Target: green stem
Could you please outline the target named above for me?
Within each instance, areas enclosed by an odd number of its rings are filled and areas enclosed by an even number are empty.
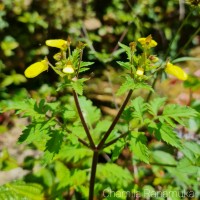
[[[190,36],[188,40],[185,44],[181,49],[179,53],[178,53],[174,59],[178,57],[183,51],[191,42],[196,35],[200,32],[200,27],[191,35],[193,36]]]
[[[77,75],[76,75],[78,79],[79,74],[80,66],[82,60],[83,52],[81,49],[80,56],[78,64]]]
[[[130,90],[128,93],[128,94],[125,100],[116,116],[108,130],[103,137],[99,144],[97,148],[99,149],[103,149],[102,148],[106,140],[109,136],[112,131],[117,123],[119,119],[127,104],[133,92],[133,90]]]
[[[91,136],[90,132],[83,116],[83,114],[81,110],[77,94],[73,89],[73,94],[76,106],[79,116],[81,120],[82,125],[83,125],[85,131],[91,147],[94,149],[96,148],[93,140]]]
[[[152,87],[154,90],[155,86],[155,85],[158,79],[159,75],[159,73],[157,73],[156,78],[155,76],[154,80],[152,84]],[[148,103],[150,99],[153,92],[151,91],[150,90],[146,99],[146,103]]]
[[[168,48],[164,58],[164,60],[166,60],[168,56],[169,52],[171,49],[171,47],[173,43],[176,39],[176,38],[179,34],[185,24],[192,13],[192,10],[190,10],[190,11],[186,17],[181,24],[181,25],[177,31],[176,31],[175,35],[171,41]]]
[[[91,171],[90,181],[89,192],[89,200],[93,200],[94,194],[94,190],[95,182],[96,172],[98,161],[99,153],[97,149],[95,150],[93,150],[92,166]]]
[[[125,132],[127,133],[123,133],[114,139],[109,142],[105,144],[104,144],[103,148],[105,148],[113,144],[119,140],[119,139],[124,137],[128,135],[129,132]]]

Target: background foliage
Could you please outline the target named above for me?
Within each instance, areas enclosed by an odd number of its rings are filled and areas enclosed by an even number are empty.
[[[145,191],[164,191],[170,195],[170,191],[178,191],[185,192],[184,198],[189,200],[188,194],[195,194],[194,200],[199,198],[200,158],[199,133],[200,127],[199,117],[192,117],[189,111],[185,112],[184,107],[170,105],[176,103],[190,106],[200,113],[199,88],[199,64],[198,59],[194,59],[200,57],[200,37],[198,31],[200,26],[199,17],[199,8],[180,1],[137,0],[87,0],[83,1],[73,0],[1,0],[0,5],[0,90],[1,105],[0,112],[6,108],[8,112],[0,114],[0,137],[1,146],[0,168],[3,172],[19,168],[23,169],[26,173],[16,182],[8,182],[0,187],[0,199],[24,198],[29,199],[86,199],[88,192],[88,181],[91,159],[91,152],[81,146],[74,135],[85,138],[84,131],[80,124],[70,90],[61,88],[56,91],[59,86],[59,79],[51,70],[33,80],[27,80],[23,74],[26,67],[32,63],[44,58],[47,54],[54,55],[54,49],[51,53],[44,44],[46,39],[59,38],[67,39],[69,35],[73,46],[79,41],[87,42],[87,47],[84,52],[84,60],[96,61],[84,75],[85,78],[91,78],[84,89],[84,94],[89,100],[85,98],[79,99],[87,117],[87,122],[93,130],[96,141],[105,132],[122,101],[122,97],[113,95],[120,86],[121,79],[118,75],[123,73],[124,69],[119,67],[116,61],[127,58],[118,47],[118,41],[128,44],[138,38],[151,34],[158,43],[154,53],[165,59],[169,57],[182,64],[191,76],[189,80],[183,84],[176,80],[172,79],[165,80],[164,74],[156,85],[157,96],[146,104],[145,99],[147,92],[142,90],[137,92],[129,106],[122,116],[126,124],[120,123],[116,129],[122,132],[127,131],[127,123],[134,130],[139,124],[146,123],[150,124],[148,130],[142,130],[144,135],[130,134],[130,144],[124,148],[124,141],[120,140],[113,146],[109,147],[103,152],[99,161],[95,191],[98,199],[116,199],[116,197],[104,197],[102,192],[111,190],[117,192],[129,191],[133,194],[139,193],[145,200],[149,198]],[[8,141],[7,135],[11,135],[14,141],[14,148],[4,144]],[[56,126],[60,119],[63,125],[67,125],[67,131],[62,131],[63,127]],[[177,29],[189,13],[190,13],[181,30]],[[27,146],[15,144],[16,137],[20,137],[18,143],[25,142]],[[23,158],[19,159],[20,153],[29,151],[31,149],[35,150],[29,154],[23,153]],[[174,130],[175,125],[177,122],[188,127],[180,126]],[[16,127],[21,128],[13,134],[11,130]],[[118,134],[114,129],[110,139]],[[26,120],[19,125],[19,121],[23,116]],[[167,50],[173,38],[174,40],[169,51]],[[170,199],[182,199],[173,195]],[[30,123],[29,115],[33,117],[31,125]],[[183,147],[177,141],[177,134]],[[192,59],[183,59],[191,55]],[[121,196],[117,199],[127,199]],[[151,124],[148,120],[151,115]],[[172,148],[169,144],[178,148]],[[17,111],[15,115],[13,109]],[[89,113],[93,113],[92,118]],[[132,116],[127,115],[132,112]],[[42,151],[46,151],[43,156]]]

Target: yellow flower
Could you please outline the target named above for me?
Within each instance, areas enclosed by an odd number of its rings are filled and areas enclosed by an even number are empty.
[[[181,80],[187,80],[188,76],[186,72],[185,74],[185,71],[184,71],[178,66],[171,64],[173,63],[167,62],[165,70],[165,72],[174,76]]]
[[[139,38],[138,41],[142,46],[143,47],[149,49],[153,47],[157,46],[157,42],[154,40],[153,40],[151,35],[150,35],[145,38]]]
[[[26,69],[24,73],[27,78],[33,78],[37,76],[44,71],[48,70],[48,64],[47,60],[43,60],[39,62],[37,62],[31,65]]]
[[[55,47],[61,49],[66,49],[68,45],[68,41],[61,39],[53,39],[49,40],[46,40],[46,45],[51,47]]]
[[[72,65],[71,64],[67,64],[63,69],[63,73],[69,74],[73,74],[74,73],[74,69]]]
[[[138,76],[142,76],[144,73],[144,69],[140,67],[139,66],[136,72],[136,73]]]

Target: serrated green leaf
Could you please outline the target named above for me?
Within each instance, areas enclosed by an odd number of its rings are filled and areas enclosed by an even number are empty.
[[[20,199],[29,200],[44,200],[44,196],[42,192],[43,189],[41,185],[34,183],[27,183],[20,181],[17,182],[9,183],[5,185],[1,186],[0,187],[0,199],[3,200],[9,199],[22,200]]]
[[[181,150],[188,159],[194,164],[198,162],[197,160],[200,158],[200,145],[197,143],[191,141],[187,141],[183,144],[183,148]]]
[[[177,163],[177,162],[173,156],[173,155],[170,154],[166,152],[158,150],[156,150],[152,152],[152,156],[153,160],[157,163],[165,164],[176,165]]]
[[[62,146],[62,147],[58,155],[55,155],[56,160],[57,159],[60,159],[73,162],[75,163],[77,162],[81,162],[79,161],[83,159],[90,158],[92,155],[92,151],[88,149],[84,148],[82,148],[74,146]]]
[[[90,128],[92,128],[92,125],[98,121],[99,121],[99,120],[101,116],[100,110],[96,107],[92,105],[92,101],[88,100],[84,97],[80,97],[79,100],[81,108],[82,111],[86,121]]]
[[[72,88],[80,95],[84,94],[83,93],[83,86],[84,84],[83,83],[89,79],[83,78],[81,79],[79,79],[71,83]]]
[[[50,121],[35,122],[31,122],[33,123],[29,125],[23,130],[23,134],[21,135],[20,136],[18,140],[19,143],[25,142],[28,144],[33,143],[39,147],[37,148],[39,148],[44,150],[46,143],[50,138],[49,133],[51,132],[51,128],[55,126],[56,124],[56,122],[52,120],[48,120]]]
[[[94,64],[94,62],[87,62],[81,61],[80,68],[89,66]]]
[[[64,188],[70,184],[70,171],[62,162],[58,161],[56,161],[55,166],[56,178],[57,178],[59,182],[58,183],[58,189]]]
[[[72,187],[75,187],[83,185],[88,181],[88,177],[87,176],[86,171],[82,170],[76,170],[70,178],[70,183]]]
[[[138,82],[140,83],[136,83],[134,89],[146,89],[151,91],[154,92],[154,89],[152,88],[153,87],[144,82]]]
[[[130,63],[128,62],[117,61],[118,64],[122,67],[129,70],[131,69]]]
[[[139,97],[135,98],[135,99],[131,101],[131,106],[134,110],[133,114],[132,112],[132,116],[133,118],[137,118],[142,122],[143,122],[143,118],[144,112],[145,112],[147,108],[147,104],[145,102],[144,104],[144,99],[142,97]]]
[[[118,94],[118,96],[123,94],[130,90],[135,88],[135,83],[133,79],[129,76],[126,76],[125,79],[126,79],[122,85],[121,85],[116,94],[117,96]]]
[[[146,163],[149,163],[149,151],[147,147],[147,140],[146,136],[141,133],[137,132],[132,132],[131,136],[131,140],[129,141],[130,147],[130,148],[132,151],[134,156],[135,156],[140,160]]]
[[[158,112],[163,105],[165,104],[166,100],[166,98],[156,98],[152,100],[151,100],[149,104],[147,105],[148,109],[148,112],[154,116],[157,116]]]
[[[157,132],[158,134],[158,131],[160,135],[162,140],[171,145],[178,148],[181,148],[181,143],[179,138],[175,132],[173,131],[171,127],[165,124],[162,124],[159,128]]]
[[[9,101],[5,102],[5,106],[6,106],[4,110],[3,110],[4,112],[10,110],[16,110],[16,114],[18,114],[22,113],[24,117],[30,116],[34,118],[44,118],[46,113],[43,107],[42,109],[40,105],[42,104],[43,100],[41,100],[38,104],[35,99],[30,98],[23,101],[17,102]]]
[[[125,142],[121,140],[119,140],[115,143],[114,148],[112,152],[112,156],[111,159],[113,162],[117,159],[118,159],[118,158],[122,151],[125,145]]]
[[[186,125],[184,121],[183,122],[182,118],[186,118],[187,119],[191,117],[193,117],[197,115],[197,112],[193,109],[191,107],[185,106],[181,106],[177,104],[169,104],[164,107],[163,113],[161,117],[166,117],[171,118],[176,121],[180,124],[185,126]]]
[[[122,188],[126,187],[131,183],[133,178],[132,177],[131,173],[129,172],[127,168],[122,168],[122,167],[117,165],[117,164],[112,163],[109,163],[105,164],[99,164],[97,167],[97,172],[96,179],[102,182],[102,184],[106,184],[106,183],[110,185],[115,186],[117,185],[117,187]]]
[[[130,47],[119,42],[118,41],[119,46],[125,51],[127,55],[129,60],[130,60],[131,56]]]
[[[46,146],[45,152],[47,149],[48,151],[56,154],[57,153],[58,153],[62,144],[64,136],[63,133],[55,130],[53,130],[49,135],[51,138],[47,141]]]
[[[195,166],[189,159],[185,158],[184,158],[180,160],[177,167],[177,170],[183,173],[192,174],[197,174],[200,169],[200,168],[199,166]]]

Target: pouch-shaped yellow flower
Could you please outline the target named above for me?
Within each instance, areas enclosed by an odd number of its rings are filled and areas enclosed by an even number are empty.
[[[136,73],[138,76],[142,76],[144,73],[144,69],[140,67],[139,66],[136,72]]]
[[[138,41],[143,47],[149,49],[153,47],[157,46],[157,42],[156,41],[152,39],[151,35],[150,35],[145,38],[139,38]]]
[[[74,73],[74,69],[72,65],[71,64],[67,64],[63,69],[63,73],[69,74],[73,74]]]
[[[37,62],[31,65],[26,69],[24,73],[27,78],[33,78],[37,76],[44,71],[48,70],[48,64],[47,60],[43,60],[39,62]]]
[[[174,76],[181,80],[187,80],[188,76],[187,73],[178,66],[171,64],[173,63],[167,62],[165,70],[165,72]]]
[[[50,40],[46,40],[46,45],[51,47],[55,47],[61,49],[66,49],[68,44],[69,43],[65,40],[61,39],[52,39]]]

